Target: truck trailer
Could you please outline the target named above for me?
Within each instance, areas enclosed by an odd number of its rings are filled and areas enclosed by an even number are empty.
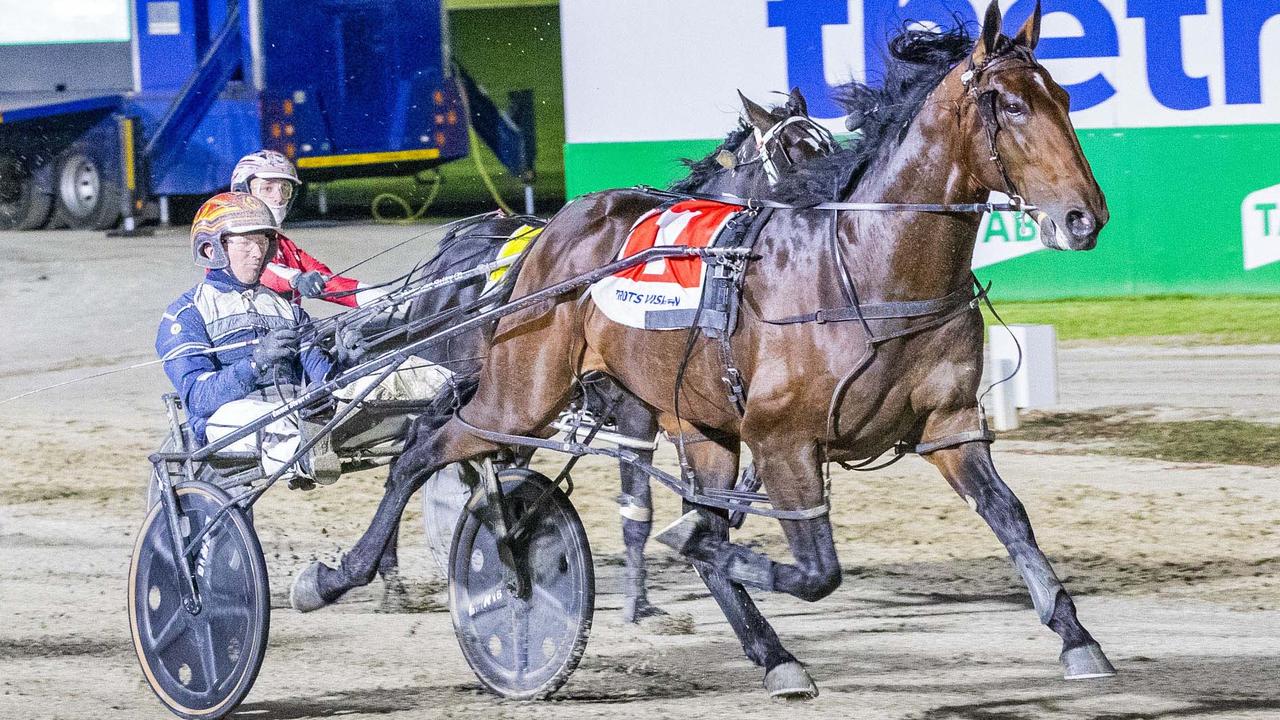
[[[208,195],[226,187],[236,159],[262,147],[282,152],[294,161],[305,184],[355,177],[410,175],[468,154],[470,124],[515,175],[531,183],[533,162],[531,94],[511,93],[511,114],[523,120],[518,126],[450,58],[446,13],[440,0],[130,0],[132,90],[70,90],[62,83],[40,88],[24,83],[20,67],[0,73],[0,229],[75,228],[111,229],[121,222],[131,231],[152,202],[166,215],[169,196]]]

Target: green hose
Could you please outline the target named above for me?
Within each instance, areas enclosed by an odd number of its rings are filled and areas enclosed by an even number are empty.
[[[375,222],[385,224],[412,224],[420,221],[439,193],[443,180],[439,173],[435,172],[434,183],[426,199],[416,212],[404,197],[390,192],[381,193],[373,199],[371,206],[371,214]],[[503,199],[491,176],[479,157],[480,139],[469,121],[467,128],[470,155],[474,163],[477,173],[497,206],[508,215],[516,214]],[[404,217],[396,218],[382,216],[378,206],[384,202],[389,202],[400,207],[404,213]],[[471,119],[470,101],[463,83],[457,85],[464,112],[464,117]]]

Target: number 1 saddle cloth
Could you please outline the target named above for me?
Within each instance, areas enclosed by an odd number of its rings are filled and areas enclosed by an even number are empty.
[[[663,258],[630,267],[593,284],[590,290],[592,301],[612,321],[635,328],[653,330],[676,330],[690,327],[698,314],[708,282],[708,266],[700,256]],[[687,199],[655,208],[635,222],[617,259],[621,260],[653,247],[681,245],[691,247],[711,247],[737,244],[748,222],[735,222],[746,210],[741,206],[700,199]],[[699,325],[706,325],[711,318],[699,319]],[[704,307],[703,313],[721,314]]]

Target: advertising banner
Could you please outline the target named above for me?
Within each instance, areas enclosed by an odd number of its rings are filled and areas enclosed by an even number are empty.
[[[1072,97],[1072,119],[1113,214],[1096,250],[1088,253],[1042,252],[1033,224],[1010,215],[985,218],[974,251],[981,276],[995,279],[999,296],[1032,298],[1163,293],[1280,293],[1280,164],[1272,160],[1280,149],[1280,0],[1046,0],[1038,58]],[[844,131],[841,109],[830,99],[830,89],[853,78],[879,81],[888,38],[908,24],[925,28],[963,23],[976,33],[986,3],[955,0],[563,0],[561,5],[565,84],[567,189],[570,196],[591,190],[642,183],[663,185],[682,174],[679,157],[698,157],[712,149],[738,120],[737,90],[762,104],[781,101],[776,93],[798,86],[807,97],[810,113],[836,132]],[[1015,30],[1031,13],[1035,0],[1002,0],[1006,29]]]

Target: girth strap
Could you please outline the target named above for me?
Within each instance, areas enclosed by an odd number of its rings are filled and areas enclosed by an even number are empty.
[[[976,292],[968,287],[964,287],[946,296],[924,300],[861,304],[857,307],[849,306],[831,309],[820,309],[811,313],[790,316],[779,319],[765,319],[764,322],[775,325],[795,324],[813,322],[820,324],[830,322],[839,322],[862,319],[877,320],[921,317],[935,315],[954,309],[963,304],[969,304],[975,307],[978,300],[985,296],[986,290],[981,288]]]

